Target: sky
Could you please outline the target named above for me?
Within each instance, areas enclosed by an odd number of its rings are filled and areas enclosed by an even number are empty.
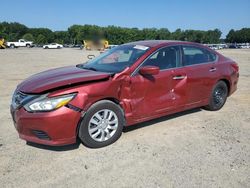
[[[29,27],[46,27],[52,30],[65,30],[73,24],[92,24],[102,26],[114,25],[124,27],[151,28],[167,28],[172,32],[179,28],[184,29],[206,30],[218,28],[222,31],[224,38],[230,29],[240,29],[244,27],[250,27],[250,0],[90,0],[5,0],[0,0],[1,4],[0,21],[17,22],[24,24]]]

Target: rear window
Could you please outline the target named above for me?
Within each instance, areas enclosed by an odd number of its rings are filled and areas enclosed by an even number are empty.
[[[215,61],[217,57],[216,54],[213,53],[203,48],[196,47],[192,46],[183,46],[184,62],[184,63],[186,66],[191,65],[206,63]]]

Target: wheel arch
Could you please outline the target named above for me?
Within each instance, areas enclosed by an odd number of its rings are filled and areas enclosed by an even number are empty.
[[[120,102],[117,98],[111,97],[106,97],[108,98],[104,98],[100,100],[107,100],[111,101],[120,106]],[[99,99],[97,102],[100,101]]]
[[[114,97],[104,97],[106,98],[101,98],[97,100],[94,101],[88,105],[87,106],[86,110],[85,108],[84,111],[82,113],[80,120],[79,120],[77,125],[75,135],[76,133],[76,139],[79,139],[78,136],[79,129],[82,121],[86,113],[89,109],[92,106],[98,102],[101,101],[107,100],[112,102],[116,104],[121,110],[123,114],[125,122],[126,120],[125,113],[123,108],[120,103],[120,100]],[[126,125],[126,122],[125,123]]]
[[[228,91],[228,95],[229,97],[231,86],[231,84],[229,80],[225,78],[221,78],[223,79],[218,80],[218,82],[221,81],[225,82],[227,86]]]

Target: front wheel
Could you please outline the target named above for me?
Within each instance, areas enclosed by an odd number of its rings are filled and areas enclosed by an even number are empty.
[[[86,113],[80,125],[78,135],[85,146],[92,148],[98,148],[106,146],[111,144],[115,142],[121,135],[123,127],[125,123],[125,120],[123,112],[120,106],[108,100],[102,100],[92,105],[88,111]]]
[[[210,96],[209,104],[206,106],[204,107],[208,110],[215,111],[221,109],[224,105],[227,99],[228,93],[228,88],[225,82],[223,81],[218,81],[213,88],[212,92]]]

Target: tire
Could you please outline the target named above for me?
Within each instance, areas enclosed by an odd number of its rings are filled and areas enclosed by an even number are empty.
[[[82,121],[81,121],[78,133],[78,136],[84,145],[91,148],[98,148],[106,146],[111,144],[118,140],[122,133],[123,127],[125,124],[125,120],[123,111],[120,106],[111,101],[107,100],[99,101],[92,105],[86,113]]]
[[[48,46],[46,46],[45,49],[48,49]]]
[[[29,48],[32,46],[29,44],[27,44],[26,47]]]
[[[13,45],[12,43],[10,46],[11,49],[14,49],[15,47],[14,43]]]
[[[228,93],[228,89],[227,84],[223,81],[218,81],[213,88],[210,96],[209,103],[206,107],[205,105],[205,109],[212,111],[216,111],[221,109],[224,105],[227,99]]]
[[[57,46],[57,49],[61,49],[61,47],[59,46]]]

